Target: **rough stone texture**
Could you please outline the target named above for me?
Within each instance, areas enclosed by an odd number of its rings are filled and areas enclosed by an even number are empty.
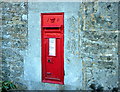
[[[118,36],[118,76],[119,74],[120,76],[120,33],[119,31]],[[120,3],[119,1],[118,7],[119,11],[118,9],[118,30],[120,31],[120,22],[119,24],[120,20]],[[118,88],[120,88],[120,81],[119,80],[119,82]],[[118,77],[118,81],[119,79],[120,80],[120,77],[119,75]]]
[[[0,38],[2,37],[2,32],[1,34],[2,26],[2,4],[0,2]],[[2,59],[2,51],[1,47],[0,47],[1,51],[0,49],[0,76],[3,76],[2,75],[2,61],[1,63]],[[0,46],[3,46],[2,45],[1,39],[0,40]],[[1,88],[2,84],[0,82],[0,90],[1,92]],[[0,81],[2,81],[1,77],[0,77]]]
[[[92,84],[95,84],[96,86],[101,85],[104,89],[105,90],[110,90],[116,87],[118,87],[118,33],[119,35],[118,26],[118,2],[89,2],[87,3],[82,3],[80,7],[79,15],[80,17],[80,22],[83,23],[79,25],[81,29],[81,47],[80,45],[81,51],[81,57],[83,64],[83,73],[84,77],[83,78],[84,81],[83,85],[85,89],[91,89],[88,87]]]
[[[11,2],[12,3],[4,2],[3,2],[1,3],[2,7],[2,31],[1,29],[2,35],[1,39],[2,43],[2,76],[0,76],[3,81],[5,80],[12,81],[16,83],[16,85],[19,84],[18,88],[19,87],[22,88],[22,84],[20,84],[22,79],[23,79],[24,67],[24,56],[23,52],[26,50],[28,42],[27,41],[28,38],[27,33],[27,18],[23,18],[23,16],[27,16],[27,3],[21,2],[15,2],[17,3]],[[24,85],[23,89],[25,87]]]

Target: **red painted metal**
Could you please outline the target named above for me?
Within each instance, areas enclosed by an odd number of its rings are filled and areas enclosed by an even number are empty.
[[[42,55],[42,82],[52,83],[59,84],[64,84],[64,13],[41,13],[41,33],[42,43],[41,47]],[[56,55],[54,56],[49,55],[49,46],[50,44],[49,39],[51,38],[55,38],[55,51]]]

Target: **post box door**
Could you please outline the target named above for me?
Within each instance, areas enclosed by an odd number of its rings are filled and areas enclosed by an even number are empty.
[[[56,38],[45,37],[47,38],[44,38],[43,46],[44,48],[43,47],[44,54],[43,69],[43,82],[54,83],[60,84],[64,84],[64,70],[63,65],[64,65],[62,60],[63,56],[62,53],[63,55],[62,50],[64,48],[60,48],[64,45],[62,43],[63,39],[61,38],[54,37]]]
[[[62,73],[62,66],[61,57],[62,59],[61,55],[62,53],[61,52],[61,47],[60,49],[61,45],[61,42],[60,44],[61,40],[60,38],[46,38],[45,41],[44,46],[45,44],[45,72],[44,77],[47,83],[48,82],[53,83],[57,83],[62,84],[62,76],[63,78]]]

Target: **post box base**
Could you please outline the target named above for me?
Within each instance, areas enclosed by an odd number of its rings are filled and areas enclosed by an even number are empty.
[[[43,83],[47,83],[58,84],[64,85],[64,83],[59,81],[49,80],[42,80]]]

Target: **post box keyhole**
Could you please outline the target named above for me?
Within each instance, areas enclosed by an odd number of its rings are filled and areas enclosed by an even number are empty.
[[[49,60],[48,58],[48,62],[52,62]]]

